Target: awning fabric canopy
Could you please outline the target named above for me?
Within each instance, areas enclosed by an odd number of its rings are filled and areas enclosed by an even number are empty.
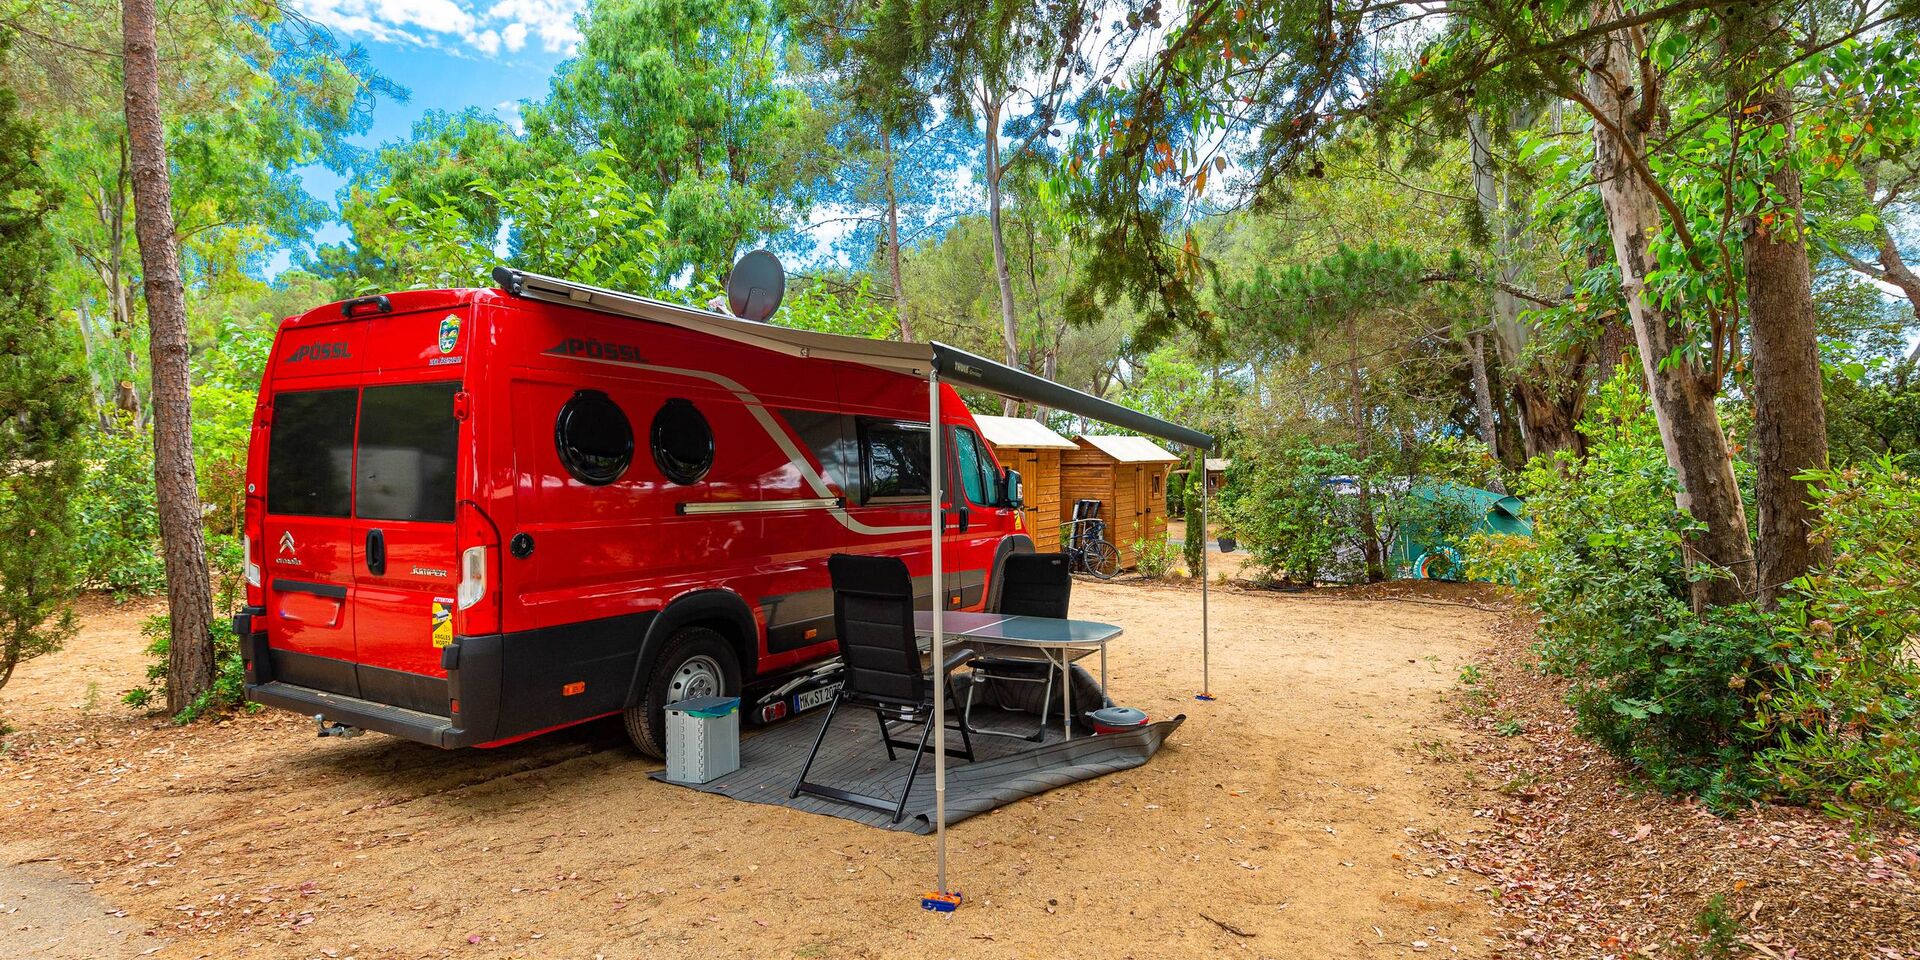
[[[560,303],[672,325],[795,356],[821,358],[885,368],[924,377],[931,372],[950,385],[977,388],[1203,450],[1213,450],[1215,441],[1210,435],[1129,408],[941,343],[906,343],[808,331],[755,322],[692,307],[500,266],[493,269],[493,279],[504,291],[531,299]]]

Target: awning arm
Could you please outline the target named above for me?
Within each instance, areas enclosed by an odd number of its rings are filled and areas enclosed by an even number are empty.
[[[1215,439],[1208,434],[1137,411],[956,348],[936,342],[932,344],[936,372],[941,380],[952,385],[972,387],[1069,413],[1205,451],[1214,450]]]

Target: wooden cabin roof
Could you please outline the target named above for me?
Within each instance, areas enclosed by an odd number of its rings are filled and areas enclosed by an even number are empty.
[[[1134,435],[1083,435],[1078,438],[1114,460],[1124,463],[1176,462],[1179,458],[1163,449],[1148,438]]]

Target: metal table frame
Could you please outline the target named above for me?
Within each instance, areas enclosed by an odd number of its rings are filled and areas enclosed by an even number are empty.
[[[1107,684],[1107,643],[1124,632],[1120,627],[1100,622],[945,610],[942,614],[943,633],[950,637],[962,637],[979,647],[1040,653],[1042,659],[1061,671],[1063,700],[1063,735],[1070,741],[1074,716],[1071,703],[1071,663],[1097,650],[1100,658],[1100,685],[1104,695]],[[930,636],[932,632],[932,612],[920,611],[915,614],[916,632]]]

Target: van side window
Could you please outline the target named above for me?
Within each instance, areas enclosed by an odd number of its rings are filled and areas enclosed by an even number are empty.
[[[270,514],[344,518],[349,516],[354,433],[358,390],[344,389],[278,393],[273,399],[268,458],[267,509]]]
[[[978,505],[993,505],[992,491],[994,486],[992,464],[987,460],[979,438],[971,430],[957,427],[954,431],[956,461],[968,501]]]
[[[715,450],[714,436],[708,422],[691,401],[681,398],[668,399],[654,417],[650,431],[651,448],[656,464],[667,479],[679,485],[691,485],[701,480],[712,466]]]
[[[355,508],[358,518],[401,521],[452,522],[455,510],[455,464],[459,430],[452,406],[461,384],[454,381],[365,388],[361,404]]]
[[[931,491],[928,480],[929,432],[924,424],[883,420],[861,419],[860,426],[863,503],[882,498],[927,497]]]
[[[634,449],[634,436],[631,424],[622,410],[607,394],[596,390],[579,390],[563,405],[556,418],[555,429],[556,451],[563,466],[572,477],[584,484],[599,486],[610,484],[619,479],[630,465]]]

